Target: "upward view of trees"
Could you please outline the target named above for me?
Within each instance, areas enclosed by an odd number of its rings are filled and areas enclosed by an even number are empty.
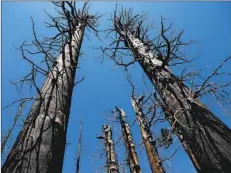
[[[112,25],[103,31],[97,29],[101,15],[89,13],[89,3],[84,3],[82,8],[77,7],[77,2],[72,1],[52,2],[56,8],[57,16],[53,16],[46,12],[50,22],[45,22],[47,28],[56,29],[56,35],[40,40],[35,28],[35,21],[31,19],[34,40],[30,43],[24,42],[19,49],[24,60],[31,65],[31,71],[19,81],[12,83],[21,87],[27,83],[36,90],[37,96],[20,99],[5,107],[6,109],[13,104],[20,103],[12,125],[2,140],[1,150],[4,151],[14,128],[19,120],[26,102],[33,101],[28,115],[2,166],[2,173],[62,173],[65,150],[67,143],[66,138],[71,105],[78,105],[78,102],[72,102],[73,88],[84,80],[75,81],[76,72],[79,67],[79,59],[83,45],[83,40],[86,36],[86,31],[92,32],[102,43],[98,47],[101,52],[101,57],[110,59],[118,66],[123,67],[127,81],[131,88],[131,99],[127,100],[134,109],[133,115],[134,123],[129,123],[123,110],[116,106],[111,116],[116,120],[120,130],[115,130],[115,122],[109,122],[103,125],[101,135],[97,136],[103,143],[103,155],[106,161],[104,166],[107,173],[116,173],[123,172],[119,159],[118,146],[114,136],[117,134],[123,142],[122,146],[125,151],[123,157],[131,173],[139,173],[143,172],[138,152],[139,149],[145,150],[151,173],[164,173],[169,172],[165,166],[165,162],[173,158],[177,150],[168,158],[164,159],[160,151],[174,147],[175,143],[174,136],[179,140],[182,147],[194,166],[196,171],[200,173],[231,173],[231,129],[214,114],[211,108],[202,103],[203,96],[210,95],[222,102],[226,102],[226,91],[231,85],[230,72],[220,72],[223,66],[230,62],[231,56],[224,59],[200,84],[196,84],[195,78],[202,75],[192,70],[186,74],[184,69],[179,77],[173,67],[186,65],[192,62],[180,51],[192,42],[183,42],[183,30],[177,33],[171,31],[172,24],[166,25],[162,17],[160,23],[160,32],[153,37],[151,33],[154,29],[151,24],[147,23],[144,14],[134,14],[133,9],[120,8],[116,5],[110,21]],[[133,74],[129,68],[135,64],[139,64],[152,85],[153,89],[149,96],[143,94],[138,96],[138,92],[132,78]],[[73,172],[80,173],[82,167],[92,163],[82,164],[80,158],[83,153],[84,141],[83,131],[90,127],[82,128],[82,122],[80,126],[70,130],[79,132],[79,137],[77,145],[77,153],[76,168]],[[138,126],[142,140],[138,141],[134,137],[133,126]],[[112,42],[108,45],[98,36],[101,32],[106,34],[106,39],[112,38]],[[223,83],[211,82],[214,76],[229,79]],[[33,61],[32,57],[38,55],[44,57],[40,64]],[[40,88],[36,81],[39,75],[46,79]],[[138,146],[139,141],[144,147]],[[146,84],[138,83],[142,86]],[[90,110],[92,105],[88,105]]]
[[[152,43],[147,34],[149,27],[143,27],[143,20],[141,15],[133,15],[131,10],[123,10],[118,14],[116,10],[113,21],[114,23],[114,31],[118,33],[118,39],[114,53],[118,50],[122,48],[118,46],[121,39],[124,44],[124,48],[127,48],[131,50],[134,57],[132,61],[124,65],[122,60],[118,60],[118,65],[123,65],[128,66],[135,62],[139,63],[158,92],[161,102],[161,106],[165,114],[166,119],[168,120],[182,143],[187,146],[185,149],[198,172],[229,172],[231,163],[231,130],[221,121],[204,105],[199,100],[199,98],[203,92],[210,92],[206,89],[209,77],[198,90],[194,91],[190,90],[183,82],[183,81],[173,74],[168,68],[175,59],[175,63],[182,63],[188,60],[178,56],[178,49],[188,43],[183,43],[181,40],[181,33],[172,39],[167,38],[166,33],[172,26],[165,28],[162,20],[161,23],[161,32],[158,38],[159,43]],[[161,49],[165,44],[165,50]],[[230,57],[225,60],[231,59]]]

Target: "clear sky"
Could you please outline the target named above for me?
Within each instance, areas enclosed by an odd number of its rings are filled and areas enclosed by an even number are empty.
[[[75,168],[76,146],[78,135],[78,127],[81,119],[83,122],[83,142],[81,166],[81,173],[105,172],[105,156],[103,152],[103,142],[96,139],[96,135],[101,134],[101,128],[103,123],[107,123],[110,119],[110,112],[116,105],[124,109],[128,116],[129,122],[133,122],[135,115],[130,102],[130,95],[131,89],[121,68],[115,66],[113,62],[106,58],[102,64],[100,59],[101,51],[91,48],[101,45],[109,44],[104,38],[105,34],[101,33],[102,41],[97,40],[97,38],[90,34],[91,42],[85,37],[82,48],[83,55],[80,60],[80,68],[77,72],[76,76],[79,80],[83,75],[86,79],[75,87],[73,97],[68,130],[66,151],[63,170],[64,173],[73,173]],[[136,13],[146,12],[148,18],[147,22],[159,26],[161,14],[166,19],[172,21],[174,30],[184,29],[185,33],[184,40],[195,40],[197,43],[189,47],[187,53],[188,57],[196,57],[195,63],[198,69],[202,69],[202,75],[206,76],[225,58],[231,53],[231,2],[122,2],[118,2],[126,7],[132,7]],[[46,36],[53,33],[44,27],[44,21],[48,20],[42,9],[45,9],[52,14],[54,11],[53,5],[48,2],[2,2],[2,107],[21,97],[33,96],[35,92],[30,93],[26,88],[22,93],[17,93],[13,85],[8,81],[15,81],[19,79],[29,70],[29,66],[22,58],[19,51],[15,50],[14,46],[19,46],[24,40],[28,41],[32,41],[32,29],[30,17],[34,18],[36,29],[39,35]],[[194,168],[182,149],[173,157],[173,159],[167,163],[169,167],[167,172],[182,173],[195,173]],[[115,2],[92,2],[90,11],[104,13],[104,15],[100,20],[99,30],[107,28],[110,23],[109,19],[115,7]],[[131,127],[137,148],[142,169],[144,173],[151,173],[145,151],[140,146],[141,138],[138,130],[137,123]],[[143,73],[139,66],[136,65],[130,69],[139,93],[146,93],[150,92],[152,88],[149,82],[145,85],[143,81]],[[208,98],[202,100],[230,127],[230,118],[226,112]],[[12,123],[15,112],[15,105],[12,108],[2,111],[2,129],[3,135]],[[120,163],[125,159],[124,151],[119,142],[116,146]],[[113,122],[114,139],[117,141],[120,135],[117,122]],[[161,150],[161,157],[169,155],[172,149],[168,152]],[[12,140],[14,140],[20,127],[20,123],[13,135]],[[230,71],[230,66],[225,66],[224,71]],[[177,140],[174,146],[178,145]]]

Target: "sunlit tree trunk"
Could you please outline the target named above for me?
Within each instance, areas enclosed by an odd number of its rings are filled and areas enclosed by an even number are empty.
[[[131,131],[128,123],[126,123],[126,115],[124,111],[123,110],[116,107],[116,111],[118,111],[119,115],[120,122],[122,130],[122,133],[126,149],[127,155],[127,159],[130,169],[131,173],[141,173],[141,170],[137,154]]]
[[[62,169],[64,153],[66,141],[66,135],[67,127],[71,104],[72,90],[73,90],[75,74],[77,64],[81,45],[84,33],[85,25],[79,24],[68,43],[66,43],[62,52],[57,58],[56,63],[53,68],[52,72],[49,73],[45,82],[40,90],[40,94],[31,109],[28,117],[22,129],[17,138],[15,143],[2,168],[3,173],[44,173],[61,173]]]
[[[162,163],[160,158],[158,154],[154,139],[153,139],[151,131],[146,118],[142,110],[142,108],[138,101],[133,98],[132,99],[132,104],[136,113],[137,119],[139,123],[141,134],[144,144],[149,161],[151,169],[152,169],[152,173],[163,173],[165,172],[163,166],[162,168]]]
[[[106,152],[107,164],[107,173],[119,173],[118,163],[117,163],[115,150],[114,145],[114,143],[112,139],[112,130],[110,126],[105,125],[103,126],[104,138],[105,148]]]
[[[198,172],[209,173],[226,173],[230,172],[231,158],[231,130],[220,120],[204,105],[197,99],[193,97],[188,87],[168,69],[168,67],[164,66],[162,60],[156,58],[153,54],[141,40],[140,38],[136,38],[129,30],[125,31],[121,26],[122,26],[118,21],[114,21],[116,26],[118,34],[125,40],[128,46],[132,51],[135,58],[139,63],[159,93],[164,104],[162,107],[164,110],[166,117],[174,128],[175,132],[183,144],[188,147],[187,152]]]

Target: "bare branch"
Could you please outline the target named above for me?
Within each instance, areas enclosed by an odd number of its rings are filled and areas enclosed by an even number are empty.
[[[201,90],[202,91],[207,87],[209,86],[207,84],[211,78],[216,75],[218,75],[218,71],[220,70],[223,65],[231,59],[231,56],[230,56],[228,57],[214,70],[204,81],[201,86],[194,94],[194,98],[197,98],[200,94]],[[230,83],[226,83],[228,84],[220,85],[220,87],[225,86],[223,87],[230,85]],[[216,89],[215,87],[214,89]]]

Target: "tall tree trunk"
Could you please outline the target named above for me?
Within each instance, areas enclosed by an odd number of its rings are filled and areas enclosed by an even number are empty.
[[[142,108],[139,102],[134,98],[132,98],[132,104],[136,113],[136,114],[139,124],[142,137],[149,161],[151,169],[152,169],[152,173],[165,173],[163,166],[162,168],[162,163],[160,158],[159,157],[157,149],[155,143],[154,139],[153,139],[151,131],[149,125],[145,116],[142,110]]]
[[[62,168],[66,139],[66,135],[67,127],[71,104],[71,100],[74,83],[75,73],[83,37],[84,33],[85,25],[79,24],[68,43],[65,46],[61,54],[57,58],[57,63],[49,74],[43,86],[40,90],[40,94],[30,110],[27,120],[17,138],[15,143],[2,168],[3,173],[44,173],[62,173]]]
[[[114,143],[112,139],[112,130],[110,126],[104,125],[103,124],[104,140],[106,153],[107,161],[107,173],[119,173],[118,163],[117,163],[115,150],[114,145]]]
[[[117,30],[121,37],[126,40],[128,46],[132,51],[134,56],[138,61],[142,68],[158,91],[165,105],[163,107],[165,114],[172,126],[174,126],[176,133],[182,143],[188,148],[187,152],[198,172],[208,173],[206,172],[215,173],[226,173],[230,172],[231,158],[231,130],[221,121],[204,105],[197,99],[193,98],[188,87],[186,87],[182,81],[177,78],[165,65],[164,67],[162,61],[154,57],[153,53],[142,42],[140,38],[136,38],[130,31],[125,31],[116,20],[115,23]]]
[[[120,122],[122,130],[124,142],[126,147],[127,155],[127,161],[128,161],[131,173],[141,173],[141,170],[138,158],[136,151],[135,146],[132,135],[129,125],[126,122],[126,116],[125,112],[117,107],[116,106],[116,111],[118,111],[119,115]]]

